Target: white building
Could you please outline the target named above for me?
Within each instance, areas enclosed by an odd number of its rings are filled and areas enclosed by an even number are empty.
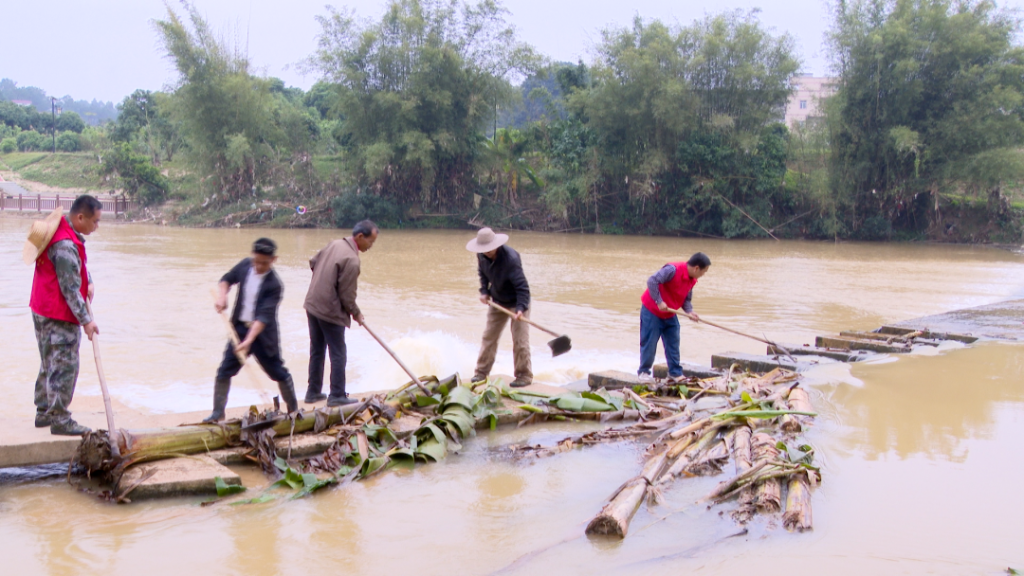
[[[792,126],[804,123],[808,118],[819,117],[823,115],[820,110],[819,101],[829,96],[835,91],[834,85],[835,79],[826,77],[816,77],[807,75],[795,77],[793,81],[795,88],[787,104],[785,115],[785,125]]]

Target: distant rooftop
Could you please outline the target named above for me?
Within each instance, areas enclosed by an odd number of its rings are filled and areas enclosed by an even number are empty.
[[[11,100],[11,102],[17,105],[24,106],[30,106],[32,105],[32,101],[28,100]]]

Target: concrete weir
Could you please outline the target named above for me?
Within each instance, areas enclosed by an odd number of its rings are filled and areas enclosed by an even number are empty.
[[[883,326],[870,332],[848,331],[836,336],[818,336],[814,345],[769,346],[765,355],[745,354],[732,352],[713,355],[710,366],[683,364],[684,376],[700,379],[720,378],[731,366],[743,371],[766,372],[779,367],[799,371],[812,366],[835,362],[855,362],[877,357],[881,354],[908,353],[916,346],[934,346],[946,340],[970,344],[982,338],[1024,341],[1024,300],[1016,300]],[[199,455],[139,464],[129,467],[121,478],[118,491],[121,495],[127,490],[129,499],[216,493],[214,479],[220,476],[228,485],[241,483],[239,476],[225,466],[251,462],[244,448],[230,448]],[[53,436],[47,428],[33,428],[31,408],[24,415],[0,422],[0,468],[23,467],[45,464],[70,462],[81,442],[77,437]],[[127,430],[171,427],[201,421],[207,412],[155,415],[143,414],[114,400],[116,427]],[[313,456],[326,450],[336,441],[330,435],[308,434],[276,439],[276,449],[283,456],[298,458]],[[635,373],[611,370],[589,374],[586,380],[573,383],[569,389],[618,389],[641,385]],[[76,399],[72,408],[79,422],[96,429],[107,428],[101,398],[85,396]],[[530,387],[552,395],[565,392],[566,388],[548,386],[538,383]],[[653,376],[660,381],[668,377],[667,368],[664,364],[654,366]],[[240,418],[250,409],[246,406],[228,409],[228,418]],[[418,418],[408,416],[401,418],[410,431],[419,426]],[[516,421],[517,415],[510,412],[499,417],[499,424]]]
[[[712,355],[710,369],[685,365],[683,374],[703,379],[722,375],[731,367],[742,371],[767,372],[779,367],[799,372],[818,365],[839,362],[847,363],[863,361],[886,354],[902,354],[912,352],[915,346],[939,346],[944,341],[954,341],[969,344],[984,338],[1011,340],[1024,340],[1024,300],[1015,300],[882,326],[872,331],[844,330],[837,336],[817,336],[814,345],[768,344],[765,355],[729,352]],[[639,381],[634,374],[617,371],[590,373],[588,382],[591,389],[605,388],[610,390],[639,385]],[[664,365],[654,366],[653,375],[658,380],[664,380],[668,375]]]

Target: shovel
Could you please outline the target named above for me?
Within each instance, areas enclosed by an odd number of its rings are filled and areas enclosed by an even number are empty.
[[[556,357],[571,350],[571,339],[566,335],[560,335],[553,331],[541,326],[526,317],[520,319],[533,327],[557,337],[547,343],[552,352],[552,356]],[[511,317],[515,318],[515,313],[489,300],[488,304],[492,307],[503,312]]]

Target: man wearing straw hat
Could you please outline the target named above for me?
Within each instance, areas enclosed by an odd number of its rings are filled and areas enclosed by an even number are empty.
[[[485,227],[479,230],[476,237],[467,243],[466,249],[477,254],[478,271],[480,282],[480,301],[489,308],[477,365],[471,382],[480,382],[487,379],[494,364],[500,335],[509,319],[508,314],[488,305],[491,301],[515,313],[511,323],[514,364],[514,380],[509,386],[522,387],[531,385],[533,377],[529,343],[529,326],[520,319],[529,318],[530,290],[522,266],[520,255],[513,249],[505,245],[509,238],[507,234],[496,234],[491,228]]]
[[[25,264],[35,264],[30,303],[37,342],[41,359],[41,367],[36,381],[34,399],[36,407],[35,427],[49,427],[53,435],[81,435],[91,430],[74,421],[68,408],[72,401],[79,371],[79,350],[81,327],[91,341],[98,329],[87,308],[86,299],[92,300],[94,288],[88,268],[84,239],[99,227],[102,205],[96,198],[83,194],[73,202],[69,215],[64,218],[60,205],[44,219],[33,223],[23,250]]]

